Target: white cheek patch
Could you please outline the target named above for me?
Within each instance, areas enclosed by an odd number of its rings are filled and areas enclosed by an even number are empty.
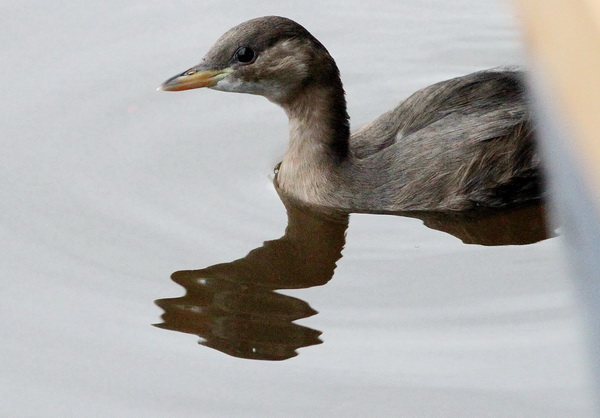
[[[226,77],[217,82],[215,85],[210,87],[210,89],[228,92],[233,92],[260,95],[272,100],[277,98],[280,94],[280,87],[263,83],[256,83],[244,82],[234,78]]]
[[[231,80],[231,77],[225,77],[217,82],[215,85],[210,87],[212,89],[221,91],[232,92],[249,93],[249,87],[248,83],[243,83],[236,79]]]

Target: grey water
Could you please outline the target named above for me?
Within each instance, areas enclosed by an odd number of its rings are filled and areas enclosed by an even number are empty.
[[[355,214],[343,219],[324,219],[286,208],[272,185],[272,173],[286,146],[287,127],[284,113],[264,98],[202,90],[170,94],[154,90],[164,79],[196,63],[224,30],[252,17],[276,13],[297,20],[326,45],[341,69],[354,129],[392,107],[416,89],[441,80],[485,68],[525,63],[517,19],[509,5],[495,0],[334,2],[281,3],[270,0],[252,4],[226,0],[218,2],[4,2],[0,30],[3,65],[0,228],[2,232],[3,316],[0,344],[2,416],[53,417],[72,416],[99,417],[228,416],[591,417],[592,403],[581,319],[566,268],[561,237],[531,236],[519,243],[510,224],[516,216],[467,220]]]

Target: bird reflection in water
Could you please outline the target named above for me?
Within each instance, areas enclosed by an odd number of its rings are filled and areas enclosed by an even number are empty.
[[[346,213],[322,212],[296,204],[282,197],[288,214],[288,225],[283,236],[277,240],[267,241],[260,247],[251,251],[243,258],[197,270],[176,271],[170,278],[187,290],[183,297],[156,300],[157,305],[163,309],[162,322],[156,327],[197,335],[201,338],[199,343],[235,357],[264,360],[283,360],[296,356],[299,348],[319,344],[321,332],[293,322],[318,313],[302,300],[276,292],[276,290],[308,288],[325,284],[331,279],[345,243],[345,234],[350,216]],[[544,205],[538,201],[527,205],[501,209],[480,209],[456,213],[410,212],[396,214],[421,219],[427,227],[454,235],[465,243],[484,245],[520,245],[533,243],[548,238]]]
[[[164,322],[158,327],[199,335],[202,339],[200,343],[236,357],[267,360],[283,360],[297,355],[296,349],[321,343],[319,336],[321,332],[293,322],[318,313],[302,300],[275,292],[275,290],[306,288],[325,284],[331,279],[345,242],[345,234],[348,224],[348,215],[315,213],[292,205],[287,205],[288,223],[284,236],[276,240],[265,242],[262,246],[251,251],[243,258],[227,263],[218,264],[199,270],[179,271],[172,274],[172,279],[186,289],[186,294],[182,297],[155,301],[165,312],[162,317]]]

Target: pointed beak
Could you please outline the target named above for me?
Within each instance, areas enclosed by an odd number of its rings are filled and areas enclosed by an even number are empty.
[[[199,65],[169,79],[162,84],[157,90],[168,91],[179,91],[207,87],[213,87],[232,71],[229,69],[215,70]]]

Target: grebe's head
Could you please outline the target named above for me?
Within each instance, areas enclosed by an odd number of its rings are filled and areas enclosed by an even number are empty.
[[[278,104],[290,103],[301,90],[312,83],[328,85],[339,83],[339,72],[335,63],[324,46],[303,27],[290,19],[276,16],[267,16],[247,21],[231,29],[221,36],[204,57],[201,63],[171,78],[161,85],[160,90],[175,91],[206,87],[217,90],[261,95]]]

